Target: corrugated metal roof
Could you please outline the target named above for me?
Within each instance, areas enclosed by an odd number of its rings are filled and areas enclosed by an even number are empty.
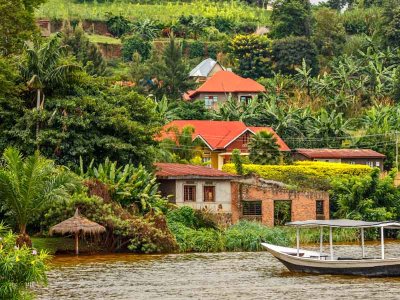
[[[321,159],[331,159],[352,158],[385,158],[386,156],[380,153],[370,149],[296,149],[296,153],[297,152],[309,158],[316,159],[320,158]]]
[[[211,58],[207,58],[200,63],[189,73],[189,77],[208,77],[208,75],[216,64],[217,64],[217,62]]]

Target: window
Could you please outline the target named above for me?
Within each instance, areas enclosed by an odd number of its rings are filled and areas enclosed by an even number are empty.
[[[211,167],[211,158],[209,157],[203,157],[202,159],[202,163],[208,165],[206,166]]]
[[[215,105],[213,104],[218,101],[218,97],[216,96],[205,96],[205,107],[207,108],[211,108]]]
[[[324,219],[324,201],[322,200],[316,200],[316,218],[319,219]]]
[[[261,205],[261,201],[244,201],[242,206],[243,208],[242,212],[243,216],[261,216],[262,214]]]
[[[252,100],[252,96],[240,96],[240,101],[241,103],[245,103],[246,105],[250,104]]]
[[[371,167],[374,167],[374,165],[373,161],[367,161],[366,164]]]
[[[246,147],[247,147],[248,144],[250,140],[250,135],[247,133],[246,132],[243,136],[243,146]]]
[[[215,200],[215,186],[204,186],[204,202],[214,202]]]
[[[192,185],[185,185],[184,188],[184,201],[187,202],[195,202],[196,200],[196,186]]]
[[[375,166],[378,167],[380,167],[380,162],[378,161],[377,160]]]

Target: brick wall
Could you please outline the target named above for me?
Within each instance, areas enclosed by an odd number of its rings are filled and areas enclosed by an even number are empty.
[[[261,209],[262,213],[261,218],[262,223],[269,226],[274,226],[274,202],[280,200],[287,200],[291,201],[291,221],[303,221],[317,218],[316,211],[316,200],[324,200],[324,219],[329,219],[329,195],[327,192],[319,191],[311,191],[303,192],[287,190],[286,188],[277,186],[265,186],[261,184],[236,181],[231,183],[232,199],[232,222],[235,223],[242,219],[242,201],[261,201]]]

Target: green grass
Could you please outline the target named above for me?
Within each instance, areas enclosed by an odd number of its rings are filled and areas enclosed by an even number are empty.
[[[119,39],[107,36],[94,34],[89,34],[88,37],[90,41],[90,42],[95,43],[105,44],[114,45],[119,45],[121,44],[121,40]]]
[[[33,237],[32,240],[33,247],[39,250],[46,250],[50,254],[54,254],[59,251],[64,252],[74,252],[74,239],[65,237]],[[93,246],[82,240],[79,240],[79,248],[81,252],[86,252],[94,250]]]
[[[213,18],[217,16],[234,20],[239,23],[244,22],[253,22],[262,25],[269,25],[269,20],[270,12],[259,8],[248,6],[237,1],[218,1],[214,2],[206,0],[194,0],[188,3],[176,2],[158,2],[158,4],[143,4],[120,1],[101,3],[75,3],[71,0],[48,0],[35,12],[37,18],[48,18],[58,20],[66,19],[87,20],[106,20],[108,12],[114,15],[121,15],[131,20],[135,20],[152,19],[159,22],[166,23],[174,21],[181,15],[198,15],[209,18]]]

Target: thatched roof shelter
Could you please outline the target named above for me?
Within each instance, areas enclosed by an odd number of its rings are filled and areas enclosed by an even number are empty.
[[[79,234],[87,235],[88,234],[93,235],[97,235],[106,231],[105,227],[94,222],[80,215],[77,208],[74,216],[50,228],[49,235],[56,233],[64,235],[65,234],[70,233],[75,235],[75,253],[79,255],[79,247],[78,243],[79,239]]]

